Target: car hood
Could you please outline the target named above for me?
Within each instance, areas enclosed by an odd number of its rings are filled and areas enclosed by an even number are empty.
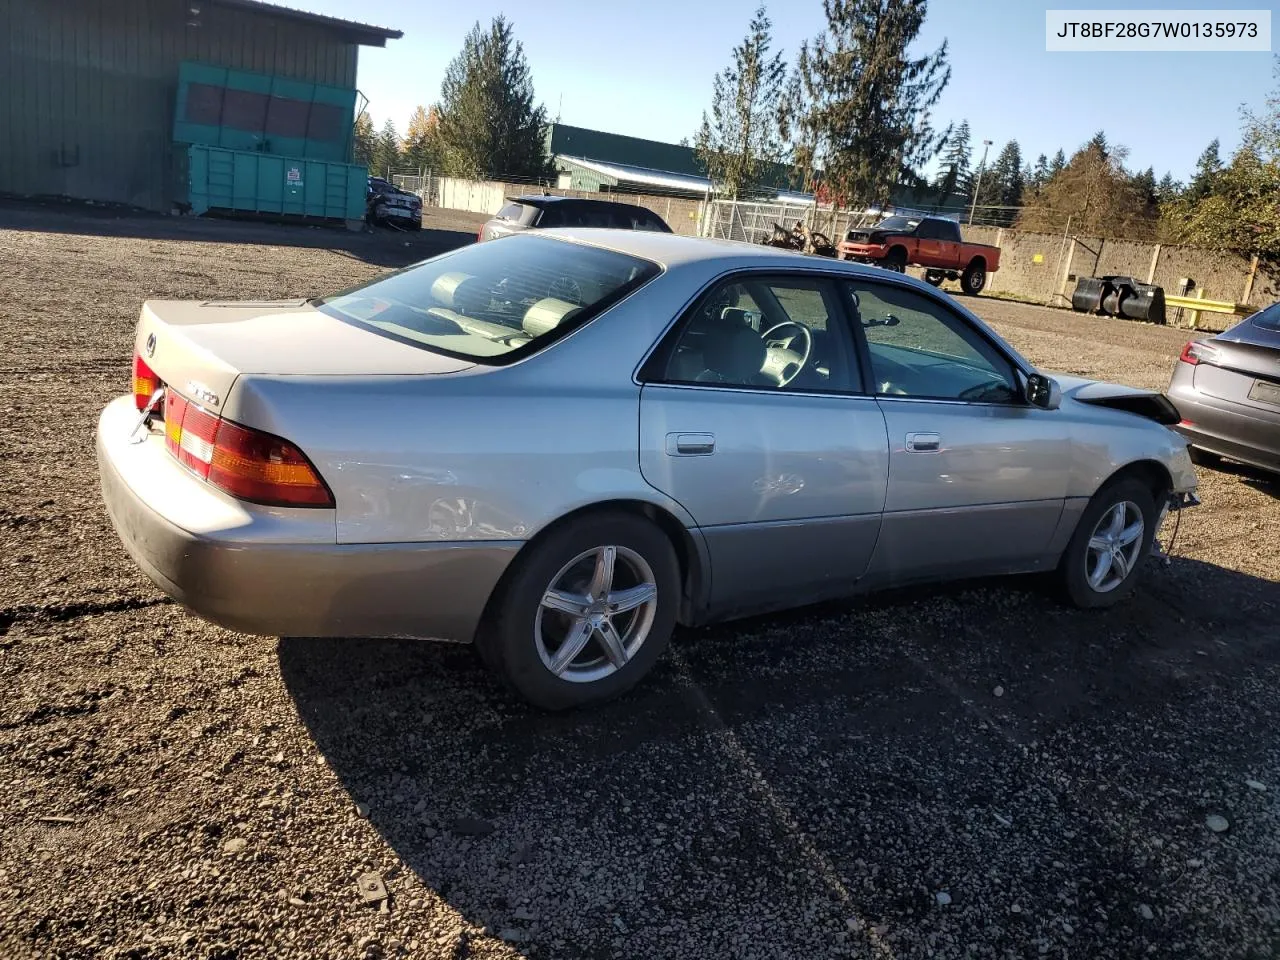
[[[1117,409],[1146,418],[1165,425],[1172,425],[1179,422],[1180,417],[1174,405],[1163,392],[1084,378],[1071,375],[1045,372],[1058,382],[1064,396],[1076,402]]]

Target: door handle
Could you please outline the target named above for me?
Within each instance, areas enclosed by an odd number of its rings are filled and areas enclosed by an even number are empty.
[[[905,443],[905,451],[918,453],[939,452],[941,447],[941,438],[939,434],[930,432],[915,432],[906,434]]]
[[[713,434],[707,433],[667,433],[666,438],[666,451],[669,456],[704,456],[713,454],[715,450],[715,438]]]

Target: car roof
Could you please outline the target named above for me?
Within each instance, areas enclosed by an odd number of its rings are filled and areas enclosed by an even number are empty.
[[[526,195],[515,197],[507,197],[508,201],[537,207],[557,204],[576,205],[589,205],[605,207],[634,207],[638,205],[623,201],[561,196],[557,195]],[[641,209],[647,209],[641,205]]]

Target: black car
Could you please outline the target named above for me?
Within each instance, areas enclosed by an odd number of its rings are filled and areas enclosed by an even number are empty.
[[[510,198],[495,217],[485,223],[478,234],[477,241],[484,241],[531,229],[544,229],[558,227],[581,227],[644,230],[669,233],[674,231],[656,214],[642,206],[623,202],[539,195]]]
[[[371,176],[368,179],[368,188],[366,196],[367,210],[366,218],[372,223],[392,223],[408,229],[419,230],[422,224],[422,199],[417,195],[401,189],[383,178]]]

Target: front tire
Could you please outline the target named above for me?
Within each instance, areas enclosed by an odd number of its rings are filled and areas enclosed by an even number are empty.
[[[562,710],[611,699],[631,688],[649,671],[667,647],[675,625],[680,591],[679,563],[668,537],[648,520],[624,514],[592,514],[575,518],[530,547],[500,588],[476,637],[477,650],[486,664],[527,701],[545,710]]]
[[[940,286],[946,277],[942,271],[932,270],[927,270],[924,276],[926,282],[936,287]]]
[[[882,262],[885,269],[895,272],[901,273],[905,273],[908,258],[906,249],[900,247],[895,247],[889,251],[887,255]]]
[[[1149,553],[1156,531],[1157,509],[1150,489],[1136,478],[1121,478],[1106,485],[1096,493],[1083,513],[1059,566],[1058,575],[1065,593],[1074,605],[1084,610],[1114,606],[1133,592],[1140,577],[1140,570]]]

